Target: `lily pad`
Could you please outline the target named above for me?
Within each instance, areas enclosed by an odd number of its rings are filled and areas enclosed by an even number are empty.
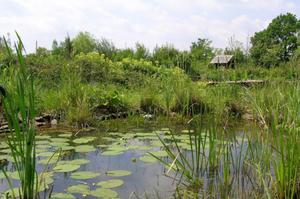
[[[75,149],[76,152],[83,153],[92,152],[97,150],[92,146],[90,145],[79,145],[81,146],[77,146]]]
[[[110,199],[118,197],[118,193],[117,192],[110,189],[99,188],[97,189],[92,191],[89,193],[93,196],[107,199]]]
[[[76,193],[84,195],[89,195],[90,193],[90,187],[88,185],[82,184],[77,184],[79,185],[74,185],[67,188],[67,192],[70,193]]]
[[[73,150],[76,148],[73,146],[62,146],[61,149],[63,151],[68,151]]]
[[[106,174],[107,176],[116,177],[128,176],[131,175],[132,172],[131,171],[123,170],[110,170],[112,171],[107,171]]]
[[[93,172],[87,171],[80,171],[82,172],[78,172],[72,173],[71,178],[79,180],[83,180],[90,179],[100,176],[100,173]]]
[[[162,150],[163,151],[159,151],[151,152],[151,154],[157,157],[167,157],[168,155],[168,153],[166,151]]]
[[[64,138],[68,138],[72,137],[73,134],[71,133],[64,133],[66,134],[61,134],[57,136]]]
[[[5,142],[0,142],[0,149],[5,149],[9,147],[9,145]]]
[[[158,161],[157,159],[149,155],[145,155],[139,158],[139,159],[144,162],[147,163],[154,163]]]
[[[101,186],[103,188],[109,189],[118,187],[123,185],[124,183],[124,181],[120,179],[113,179],[111,180],[103,181],[96,184],[97,186]]]
[[[60,148],[64,147],[69,146],[69,143],[63,142],[51,142],[50,145],[56,147]]]
[[[35,138],[38,139],[49,139],[52,137],[48,135],[36,135]]]
[[[77,165],[81,165],[88,164],[90,161],[86,159],[74,159],[76,160],[68,161],[60,161],[59,160],[58,165],[70,164]]]
[[[62,193],[54,193],[51,195],[51,199],[76,199],[72,194]]]
[[[64,164],[62,165],[58,165],[53,168],[53,171],[56,172],[63,172],[61,173],[66,172],[71,172],[76,170],[80,168],[80,165],[72,164]]]
[[[7,154],[11,154],[11,149],[9,148],[5,149],[2,149],[0,152],[3,153]]]
[[[69,139],[65,138],[51,138],[51,140],[50,138],[51,142],[55,143],[56,142],[69,142]]]
[[[34,143],[37,145],[48,145],[51,143],[47,140],[39,140]]]
[[[58,156],[58,153],[52,152],[41,152],[43,153],[39,153],[35,156],[40,157],[47,157]]]
[[[90,142],[95,140],[97,138],[95,137],[81,137],[83,138],[78,138],[72,141],[75,143],[78,144],[86,144]]]
[[[48,165],[54,164],[58,162],[58,158],[60,158],[58,156],[54,156],[54,157],[51,158],[51,157],[44,159],[43,159],[37,162],[40,164],[45,165],[50,164]]]

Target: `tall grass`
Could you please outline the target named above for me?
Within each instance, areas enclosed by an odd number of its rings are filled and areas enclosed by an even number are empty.
[[[17,170],[20,181],[20,187],[17,192],[13,187],[10,179],[6,172],[2,170],[6,177],[11,190],[11,197],[15,198],[30,199],[37,198],[38,182],[38,176],[36,172],[35,141],[35,99],[33,78],[30,74],[29,70],[25,65],[23,53],[24,47],[19,35],[16,33],[19,42],[14,45],[17,56],[18,63],[15,65],[10,64],[6,67],[14,67],[14,73],[8,78],[16,84],[7,89],[4,96],[4,100],[3,104],[5,112],[5,117],[8,122],[9,128],[10,130],[7,136],[8,144],[10,148],[14,166]],[[12,56],[12,51],[5,41],[9,55]]]

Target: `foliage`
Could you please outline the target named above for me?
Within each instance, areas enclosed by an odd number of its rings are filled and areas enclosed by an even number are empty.
[[[286,62],[290,60],[298,46],[297,41],[297,34],[300,29],[300,24],[296,16],[290,13],[282,14],[272,20],[272,21],[266,29],[260,32],[255,33],[255,34],[251,39],[252,48],[250,50],[252,59],[256,65],[261,65],[267,67],[278,66],[282,62]]]
[[[20,195],[20,197],[25,199],[38,198],[39,183],[34,183],[39,181],[36,173],[35,140],[35,126],[34,122],[35,114],[35,96],[34,91],[33,78],[25,64],[23,54],[22,55],[24,49],[23,44],[18,34],[16,33],[19,40],[15,47],[18,59],[18,65],[9,65],[9,67],[14,67],[14,74],[9,77],[11,82],[16,83],[12,86],[6,86],[7,89],[4,95],[4,100],[3,104],[5,112],[5,116],[8,122],[10,131],[10,136],[8,136],[8,143],[16,170],[20,179],[20,187],[17,193],[13,186],[11,181],[6,172],[2,170],[6,177],[11,190],[11,197],[16,198],[16,195]],[[8,49],[8,53],[10,53],[10,49]]]
[[[88,53],[96,51],[97,47],[97,42],[93,35],[87,32],[79,32],[76,36],[76,37],[72,39],[73,53],[76,55],[82,53]]]

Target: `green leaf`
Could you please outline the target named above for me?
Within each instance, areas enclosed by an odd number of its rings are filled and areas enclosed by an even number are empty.
[[[97,197],[103,198],[106,199],[110,199],[118,197],[118,193],[115,191],[109,189],[99,188],[90,192],[92,196]]]
[[[81,180],[91,179],[96,177],[100,176],[100,173],[93,172],[87,171],[80,171],[82,172],[78,172],[72,173],[71,178]]]
[[[110,170],[112,171],[107,171],[106,174],[108,176],[115,177],[119,177],[131,175],[131,171],[123,170]]]
[[[118,187],[123,185],[124,183],[124,181],[120,179],[113,179],[111,180],[103,181],[96,184],[97,186],[101,186],[103,188],[109,189]]]
[[[65,164],[61,165],[58,165],[53,168],[53,171],[56,172],[71,172],[76,170],[80,168],[80,165],[72,164]]]

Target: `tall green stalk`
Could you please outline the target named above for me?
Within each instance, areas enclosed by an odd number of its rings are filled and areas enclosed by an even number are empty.
[[[11,191],[11,197],[16,198],[18,197],[24,199],[32,199],[37,198],[38,182],[38,176],[36,170],[35,132],[35,103],[33,78],[30,74],[29,69],[26,67],[23,54],[24,46],[17,32],[18,42],[14,45],[18,63],[14,65],[11,64],[7,67],[15,67],[14,73],[11,77],[10,81],[14,81],[15,83],[12,88],[7,88],[4,96],[4,100],[3,104],[6,118],[10,130],[7,136],[8,144],[10,148],[13,160],[13,164],[17,171],[20,179],[20,187],[18,193],[15,192],[10,181],[9,177],[3,169],[3,171],[8,181]],[[12,56],[12,52],[5,41],[10,56]]]

